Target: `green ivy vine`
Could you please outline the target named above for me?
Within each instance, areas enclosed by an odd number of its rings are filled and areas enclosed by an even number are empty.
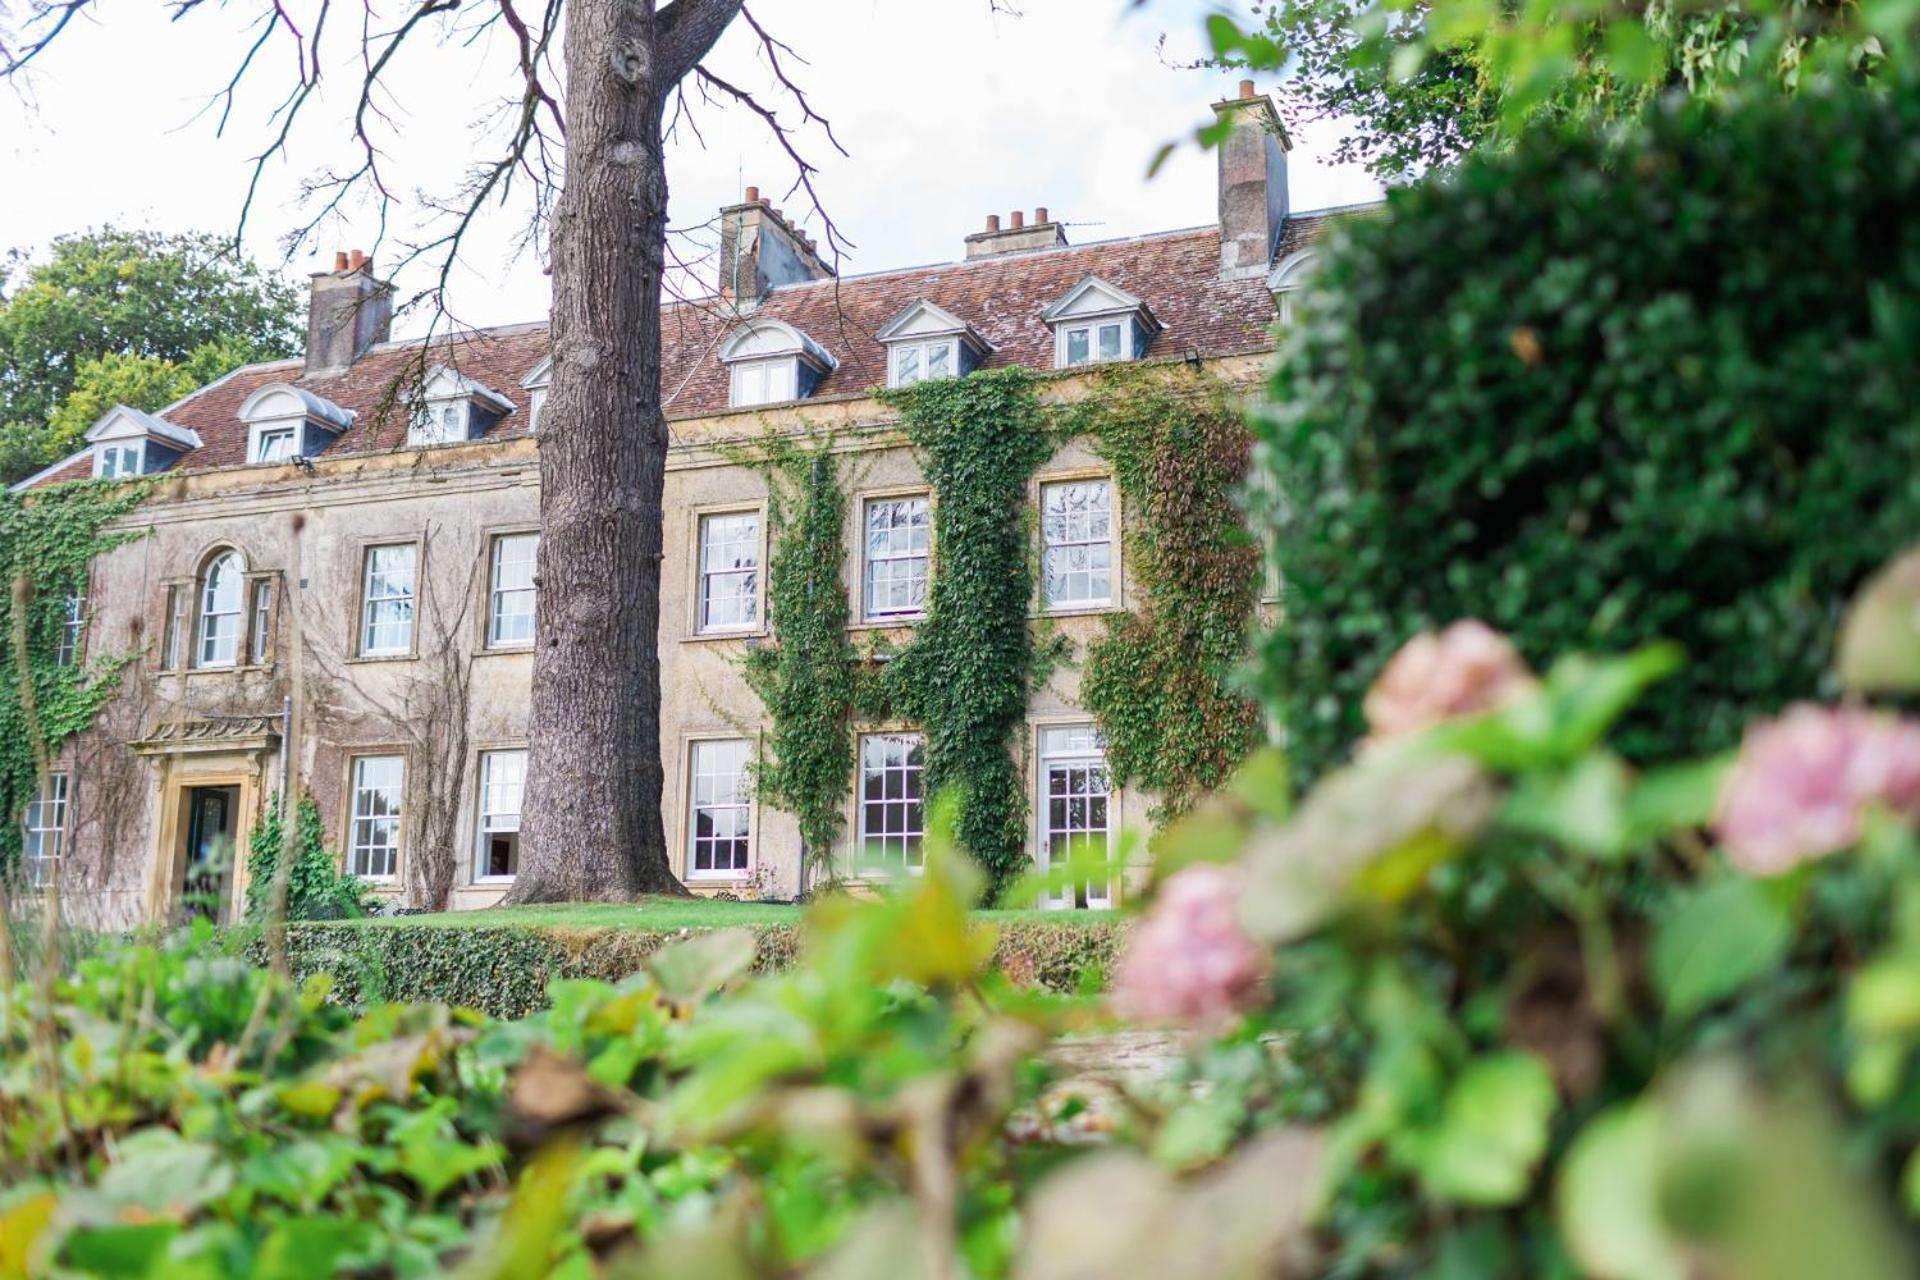
[[[1261,558],[1235,500],[1247,474],[1250,437],[1219,379],[1178,369],[1110,368],[1099,375],[1086,398],[1062,410],[1063,425],[1111,463],[1126,517],[1122,533],[1130,580],[1144,598],[1137,611],[1110,616],[1105,635],[1090,645],[1083,674],[1081,699],[1103,729],[1111,772],[1117,782],[1139,784],[1161,798],[1156,821],[1177,815],[1224,782],[1261,740],[1257,704],[1234,687],[1234,674],[1244,660],[1260,582]]]
[[[1035,641],[1028,620],[1034,587],[1029,548],[1032,526],[1027,500],[1027,482],[1054,449],[1055,438],[1035,397],[1031,372],[1016,367],[920,383],[885,395],[901,412],[901,427],[918,452],[933,493],[933,559],[928,608],[914,638],[884,669],[881,688],[894,711],[920,724],[926,738],[925,781],[930,793],[950,789],[961,795],[955,834],[1001,885],[1025,867],[1026,791],[1012,748],[1014,735],[1026,718]]]
[[[38,793],[40,765],[68,739],[90,725],[113,694],[132,655],[99,657],[88,663],[60,663],[56,657],[66,620],[69,597],[85,597],[90,562],[97,556],[143,535],[144,530],[109,530],[107,526],[133,509],[151,488],[150,481],[112,484],[90,481],[55,486],[25,494],[0,491],[0,563],[8,583],[25,589],[0,589],[0,609],[8,642],[0,645],[0,804],[8,818],[0,823],[0,871],[9,872],[18,865],[22,841],[18,816]]]
[[[848,638],[850,611],[843,576],[846,502],[830,440],[804,449],[787,440],[768,439],[753,462],[768,478],[768,519],[772,548],[765,585],[774,644],[748,650],[744,666],[746,679],[766,708],[771,722],[768,749],[756,769],[755,787],[761,799],[796,816],[808,858],[831,879],[836,869],[831,855],[841,833],[854,765],[853,721],[858,673],[856,654]]]

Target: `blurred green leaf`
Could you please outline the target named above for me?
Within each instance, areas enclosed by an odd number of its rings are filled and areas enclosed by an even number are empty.
[[[1519,829],[1539,834],[1577,852],[1604,859],[1615,859],[1627,851],[1629,834],[1628,809],[1631,783],[1625,763],[1608,751],[1592,751],[1564,770],[1523,774],[1503,809],[1503,817]]]
[[[679,1004],[690,1004],[705,997],[751,969],[756,953],[754,933],[745,929],[721,929],[698,935],[663,949],[646,962],[646,967],[665,996]]]
[[[1661,1122],[1657,1107],[1646,1100],[1618,1105],[1597,1115],[1578,1132],[1561,1168],[1555,1194],[1556,1218],[1569,1248],[1585,1274],[1599,1280],[1689,1280],[1691,1267],[1662,1224],[1658,1202],[1658,1141]]]
[[[1494,1206],[1514,1203],[1526,1193],[1534,1168],[1546,1149],[1550,1121],[1559,1102],[1550,1071],[1540,1059],[1528,1053],[1508,1052],[1481,1057],[1470,1064],[1448,1088],[1439,1123],[1433,1128],[1399,1136],[1395,1144],[1419,1175],[1428,1192],[1438,1199],[1460,1204]]]
[[[1843,688],[1860,693],[1902,693],[1920,690],[1920,551],[1907,552],[1868,580],[1849,607],[1838,640],[1836,667]]]
[[[1651,974],[1670,1018],[1680,1021],[1734,992],[1781,963],[1791,941],[1791,916],[1787,905],[1753,879],[1729,872],[1684,892],[1658,921],[1651,951]]]

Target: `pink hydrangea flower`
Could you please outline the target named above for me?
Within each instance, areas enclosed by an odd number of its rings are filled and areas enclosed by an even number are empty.
[[[1113,991],[1113,1006],[1122,1016],[1139,1021],[1180,1021],[1212,1028],[1225,1025],[1257,995],[1265,970],[1265,956],[1240,926],[1236,910],[1236,880],[1227,868],[1201,863],[1179,871],[1162,885],[1149,912],[1133,931],[1118,966]]]
[[[1862,812],[1876,804],[1904,814],[1920,813],[1920,725],[1858,708],[1832,708],[1797,703],[1777,719],[1748,726],[1735,764],[1720,797],[1716,828],[1729,860],[1751,875],[1772,875],[1853,845],[1860,837]]]
[[[1364,709],[1370,730],[1369,741],[1378,742],[1409,735],[1454,718],[1486,712],[1535,687],[1534,677],[1506,637],[1477,619],[1456,621],[1440,632],[1424,632],[1409,640],[1387,664],[1365,698]]]

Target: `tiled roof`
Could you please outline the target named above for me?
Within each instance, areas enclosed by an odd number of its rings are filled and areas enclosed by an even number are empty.
[[[1094,275],[1142,298],[1163,325],[1147,357],[1198,353],[1215,356],[1266,348],[1275,312],[1264,279],[1220,280],[1218,228],[1211,227],[804,283],[774,289],[754,314],[783,320],[804,331],[834,355],[839,365],[815,387],[812,398],[862,394],[885,382],[886,352],[874,335],[900,311],[923,297],[968,322],[993,345],[985,367],[1023,364],[1040,369],[1052,367],[1053,338],[1040,313],[1086,276]],[[197,431],[204,444],[174,464],[177,471],[199,471],[245,463],[248,432],[237,411],[252,392],[279,381],[303,388],[356,413],[354,424],[329,445],[324,456],[387,451],[406,446],[408,389],[398,380],[423,372],[419,342],[378,345],[344,371],[306,378],[300,359],[242,367],[162,412],[167,421]],[[718,346],[739,321],[721,303],[709,300],[675,303],[663,309],[663,402],[670,420],[702,416],[728,408],[728,373],[716,358]],[[516,407],[488,429],[488,438],[511,438],[527,432],[529,398],[520,381],[547,355],[547,325],[540,321],[436,339],[428,366],[444,365],[505,396]],[[1294,216],[1281,242],[1281,258],[1309,242],[1338,212]],[[86,476],[91,467],[84,456],[33,480],[40,484]]]

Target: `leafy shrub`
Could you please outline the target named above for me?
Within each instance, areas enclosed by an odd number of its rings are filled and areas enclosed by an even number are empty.
[[[1246,1014],[1240,1025],[1197,1056],[1182,1079],[1196,1088],[1146,1138],[1165,1162],[1202,1167],[1278,1125],[1309,1123],[1325,1140],[1312,1274],[1763,1278],[1826,1275],[1885,1278],[1912,1274],[1920,1193],[1920,723],[1860,708],[1805,705],[1747,728],[1738,757],[1636,771],[1605,740],[1633,704],[1680,670],[1675,648],[1654,645],[1618,661],[1562,660],[1541,682],[1504,682],[1491,706],[1396,734],[1370,715],[1370,748],[1274,821],[1220,798],[1164,835],[1165,888],[1115,977],[1116,1004]],[[1908,637],[1904,663],[1849,628],[1850,670],[1896,671],[1902,693],[1920,687],[1920,559],[1882,585],[1877,625]],[[1437,646],[1432,682],[1456,685],[1477,647]],[[1239,957],[1251,945],[1270,958],[1265,989],[1248,993]]]
[[[1296,309],[1258,430],[1278,497],[1263,504],[1276,531],[1286,619],[1266,644],[1269,691],[1303,780],[1339,761],[1360,730],[1360,695],[1409,635],[1459,617],[1477,617],[1508,633],[1536,665],[1569,650],[1621,652],[1663,636],[1681,643],[1692,661],[1622,724],[1617,744],[1631,760],[1670,758],[1728,747],[1748,717],[1834,688],[1825,677],[1841,603],[1869,572],[1920,531],[1920,226],[1910,214],[1920,199],[1920,97],[1808,93],[1791,102],[1768,96],[1723,107],[1662,110],[1621,143],[1548,128],[1523,137],[1509,153],[1471,157],[1444,179],[1392,191],[1385,217],[1358,220],[1322,258],[1315,294]]]
[[[352,1003],[391,1001],[444,1004],[481,1010],[495,1017],[518,1018],[547,1007],[549,983],[558,980],[620,981],[640,972],[651,957],[686,936],[686,931],[473,924],[454,926],[381,922],[295,925],[286,930],[287,966],[297,980],[325,974],[334,999]],[[991,966],[1018,984],[1065,993],[1103,986],[1125,931],[1120,921],[1056,923],[1043,919],[1012,918],[992,922]],[[754,943],[754,971],[769,973],[792,967],[799,955],[800,929],[788,923],[745,926]],[[268,952],[262,935],[240,930],[231,945],[255,962],[264,963]]]
[[[287,877],[285,920],[334,920],[362,916],[368,909],[370,893],[363,881],[342,871],[335,855],[326,848],[322,819],[316,801],[304,794],[298,804],[293,842],[293,860]],[[268,918],[274,879],[287,839],[279,796],[274,796],[263,819],[250,835],[245,913],[247,920],[257,922]]]

